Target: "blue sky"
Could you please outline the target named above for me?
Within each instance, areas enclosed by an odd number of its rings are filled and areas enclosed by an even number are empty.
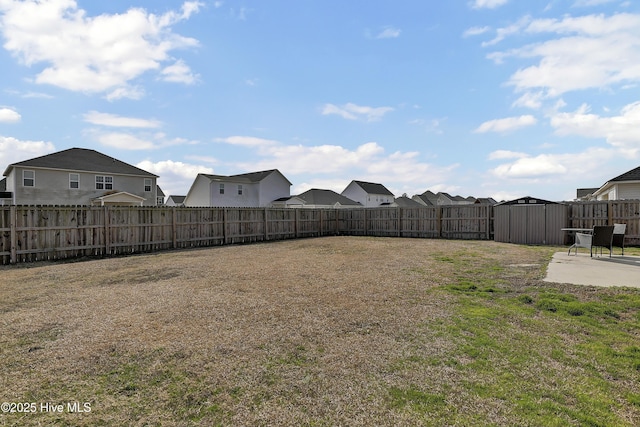
[[[547,0],[526,2],[517,0],[403,1],[364,0],[270,1],[231,0],[213,1],[134,0],[101,2],[76,0],[0,0],[0,166],[72,147],[91,148],[157,174],[165,194],[186,194],[198,171],[226,175],[277,168],[293,183],[292,195],[317,187],[341,192],[352,179],[382,183],[397,196],[418,194],[427,190],[503,200],[529,195],[550,200],[572,200],[577,188],[596,187],[640,164],[640,3],[614,0]]]

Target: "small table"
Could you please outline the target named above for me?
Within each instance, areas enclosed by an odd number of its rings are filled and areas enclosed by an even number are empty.
[[[561,228],[561,231],[573,232],[574,233],[580,232],[587,233],[592,233],[594,229],[590,228]],[[576,241],[578,240],[574,240],[574,244],[569,247],[568,255],[570,255],[571,249],[576,248],[576,256],[577,254],[577,248],[580,247],[587,247],[581,245]]]

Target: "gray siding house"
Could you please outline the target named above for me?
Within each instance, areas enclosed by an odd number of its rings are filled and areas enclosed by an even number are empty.
[[[156,206],[158,201],[157,175],[151,173],[91,149],[73,148],[12,164],[5,169],[5,185],[4,195],[16,205],[111,205]]]
[[[281,173],[276,169],[229,176],[202,174],[198,174],[187,194],[183,202],[185,207],[267,207],[275,200],[290,196],[291,182]]]

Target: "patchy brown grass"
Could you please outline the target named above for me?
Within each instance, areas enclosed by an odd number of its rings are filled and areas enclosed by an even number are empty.
[[[52,263],[0,268],[0,401],[37,403],[37,414],[0,413],[0,425],[414,425],[534,425],[544,419],[528,418],[529,401],[559,399],[565,385],[561,380],[535,388],[548,371],[567,376],[594,368],[599,378],[604,375],[593,360],[586,369],[578,360],[584,350],[569,351],[585,341],[575,334],[582,328],[534,304],[548,294],[570,294],[585,302],[617,297],[626,291],[547,285],[540,281],[554,249],[479,242],[384,238],[333,237],[163,253],[68,263]],[[616,398],[603,425],[631,425],[640,420],[637,385],[640,355],[637,368],[618,368],[617,379],[607,380],[605,388]],[[580,425],[581,396],[567,396],[554,425]],[[524,353],[541,352],[537,362],[520,363],[495,336],[482,341],[483,332],[500,331],[510,347],[522,345]],[[41,402],[61,403],[90,402],[91,413],[44,413],[40,408]],[[629,310],[619,313],[618,321],[640,322],[632,303]],[[519,407],[509,397],[510,387],[528,401]],[[472,328],[497,317],[507,330],[488,323],[481,331]],[[479,354],[470,347],[484,348],[492,354]],[[586,376],[587,387],[595,387]]]

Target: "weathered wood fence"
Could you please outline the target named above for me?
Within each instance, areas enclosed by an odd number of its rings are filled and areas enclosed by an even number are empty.
[[[471,205],[455,207],[324,209],[228,208],[136,207],[44,206],[0,206],[0,260],[2,264],[92,256],[113,255],[192,247],[199,247],[306,237],[333,235],[351,235],[473,239],[492,239],[492,207],[488,205]]]
[[[511,236],[528,235],[526,230],[542,226],[521,215],[517,221],[500,213],[500,206],[482,205],[460,205],[416,208],[395,207],[343,209],[133,207],[47,206],[0,206],[0,263],[4,264],[92,256],[101,256],[274,240],[335,235],[382,236],[481,240],[511,241]],[[553,223],[545,223],[545,242],[516,242],[540,244],[563,244],[566,234],[560,231],[561,227],[589,228],[595,225],[619,223],[627,223],[627,244],[640,244],[640,201],[611,201],[605,202],[564,203],[562,211],[555,210]],[[504,226],[505,221],[509,222],[506,240]]]

